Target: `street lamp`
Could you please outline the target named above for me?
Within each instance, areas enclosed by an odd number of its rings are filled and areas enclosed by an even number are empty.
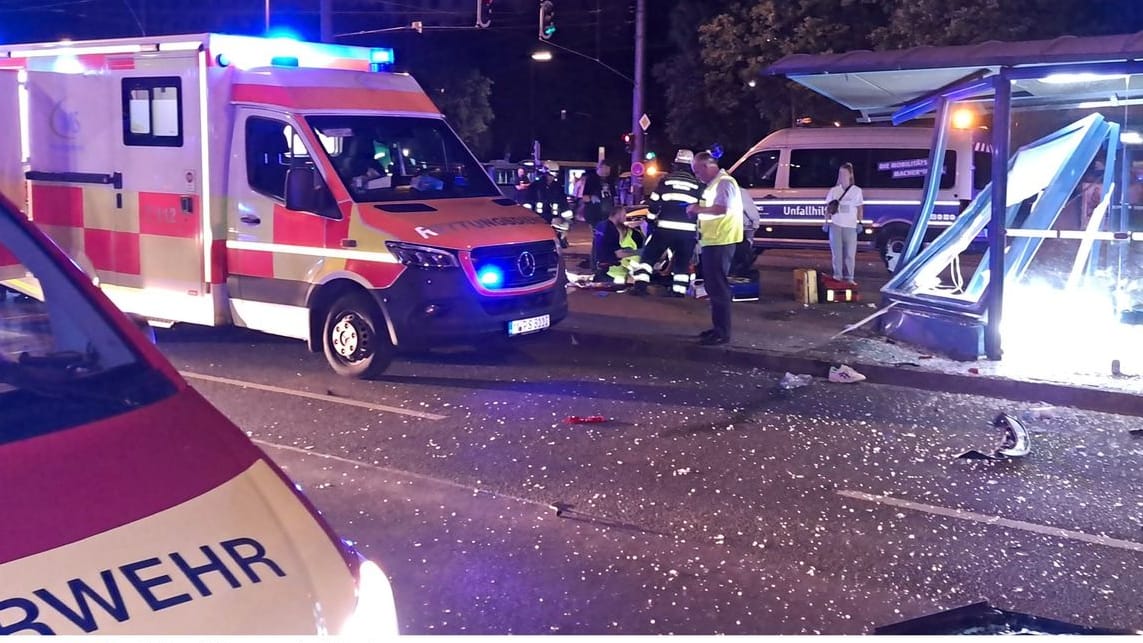
[[[530,136],[534,141],[536,138],[534,112],[535,114],[535,70],[534,66],[529,66],[529,122]],[[531,55],[532,61],[542,63],[551,61],[553,56],[550,50],[536,50]]]

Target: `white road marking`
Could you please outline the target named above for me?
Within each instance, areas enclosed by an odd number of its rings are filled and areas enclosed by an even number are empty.
[[[837,490],[837,494],[849,498],[937,515],[984,524],[1026,531],[1043,535],[1073,540],[1135,552],[1143,552],[1143,543],[1129,541],[1044,525],[962,510],[914,502],[887,496],[882,496],[848,490]]]
[[[447,416],[431,413],[378,404],[325,394],[314,393],[310,392],[203,374],[191,372],[180,371],[181,375],[189,379],[198,380],[275,393],[365,409],[381,412],[397,414],[431,420],[445,420]]]
[[[262,446],[320,458],[360,467],[397,477],[411,478],[425,482],[442,485],[464,491],[473,494],[480,494],[549,509],[551,505],[540,501],[489,490],[423,474],[392,468],[344,457],[288,445],[284,445],[255,438],[251,438],[252,442]]]

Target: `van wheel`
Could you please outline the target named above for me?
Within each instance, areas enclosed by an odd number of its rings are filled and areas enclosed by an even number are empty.
[[[887,227],[881,234],[878,243],[878,247],[881,257],[890,273],[895,273],[899,266],[900,260],[905,250],[909,233],[909,228],[899,225]]]
[[[329,364],[339,375],[361,379],[371,379],[381,374],[392,362],[394,349],[386,331],[383,318],[375,303],[363,294],[355,293],[339,297],[328,310],[322,336],[324,353]]]

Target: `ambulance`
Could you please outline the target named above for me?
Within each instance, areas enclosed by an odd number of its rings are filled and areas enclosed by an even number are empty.
[[[392,72],[393,50],[299,42],[293,39],[202,35],[0,46],[0,130],[14,134],[0,138],[0,188],[85,271],[122,310],[144,316],[158,327],[183,322],[211,326],[234,325],[305,341],[341,375],[366,378],[382,373],[398,349],[419,349],[541,332],[567,315],[566,278],[551,227],[504,196],[412,77]]]
[[[189,386],[146,338],[17,208],[0,196],[0,278],[19,285],[27,295],[0,288],[0,516],[0,634],[354,634],[381,640],[398,632],[393,596],[386,574],[334,534],[298,489],[248,437]]]

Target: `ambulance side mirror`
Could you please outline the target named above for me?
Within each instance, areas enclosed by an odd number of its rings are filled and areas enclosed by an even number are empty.
[[[310,167],[292,167],[287,170],[285,191],[286,209],[294,211],[316,211],[318,204],[318,193],[315,169]]]

